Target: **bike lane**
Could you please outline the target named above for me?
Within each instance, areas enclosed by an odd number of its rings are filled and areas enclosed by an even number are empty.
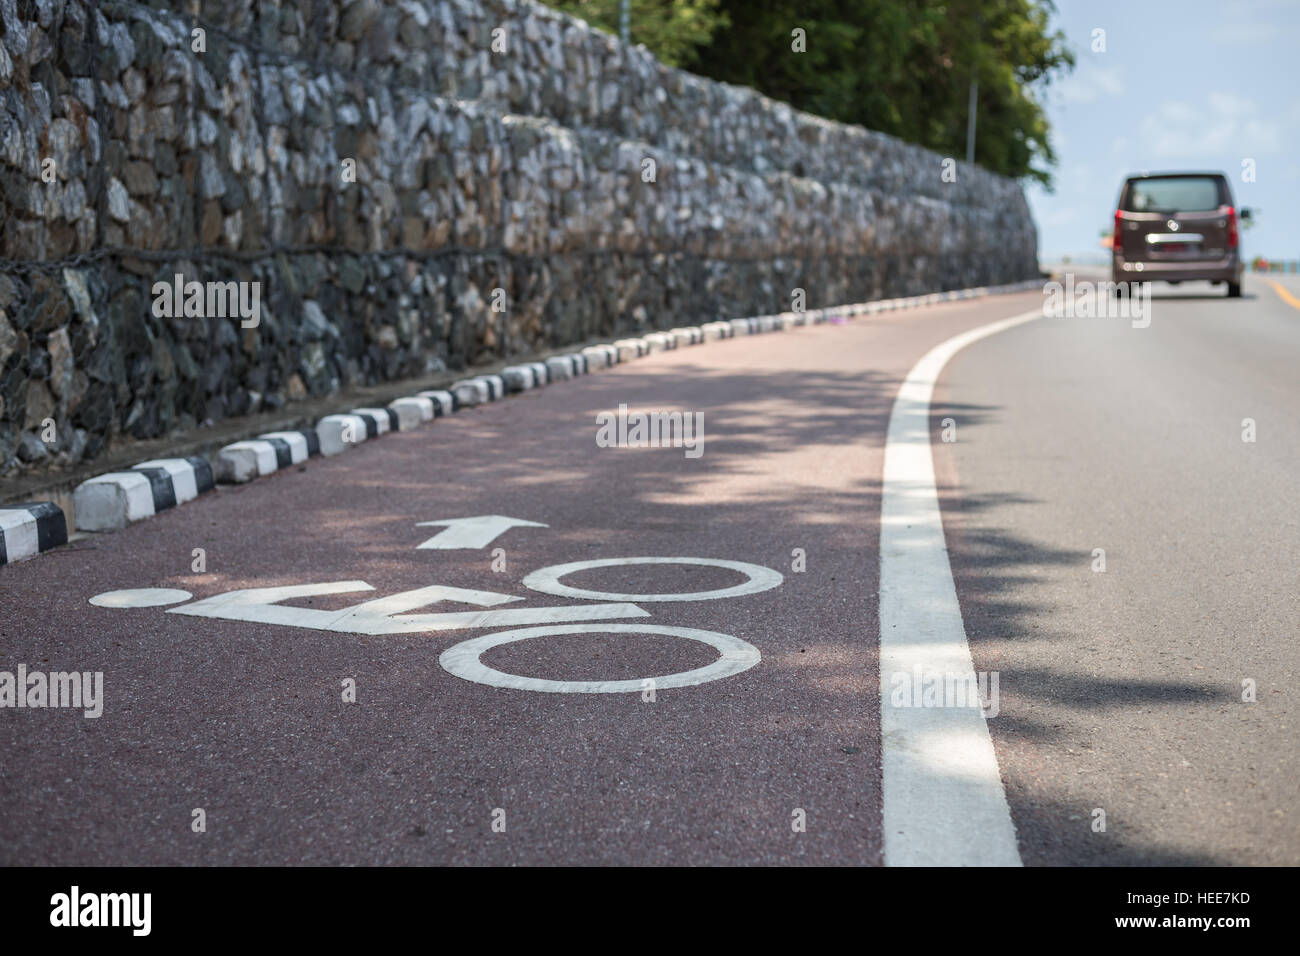
[[[680,349],[479,408],[236,488],[227,487],[115,534],[90,537],[0,572],[0,645],[5,669],[103,671],[104,715],[90,720],[66,710],[0,709],[0,740],[9,770],[0,783],[0,837],[8,863],[881,863],[877,590],[881,453],[896,386],[919,356],[953,334],[1033,307],[1038,294],[954,303]],[[596,415],[619,409],[703,414],[703,455],[690,458],[682,448],[600,448]],[[474,650],[463,642],[547,624],[535,608],[554,608],[560,633]],[[626,563],[529,578],[547,567],[634,557],[740,562],[759,569],[677,563]],[[721,651],[731,673],[690,687],[642,681],[709,667]],[[90,599],[127,589],[181,589],[193,600],[136,608],[153,594]],[[332,593],[230,598],[230,591],[327,585]],[[749,592],[687,601],[638,598],[734,588],[750,582]],[[628,682],[602,694],[536,682]],[[514,687],[477,683],[484,667],[513,676]],[[472,526],[426,524],[481,516],[516,519]],[[557,583],[601,595],[555,594]]]

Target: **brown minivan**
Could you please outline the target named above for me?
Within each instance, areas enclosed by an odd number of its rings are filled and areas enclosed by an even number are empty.
[[[1215,172],[1146,174],[1130,176],[1124,182],[1115,214],[1112,247],[1112,279],[1118,289],[1125,289],[1131,282],[1207,280],[1215,284],[1226,283],[1228,297],[1240,297],[1243,267],[1239,247],[1238,216],[1225,174]],[[1250,221],[1250,211],[1242,208],[1240,216],[1243,221]]]

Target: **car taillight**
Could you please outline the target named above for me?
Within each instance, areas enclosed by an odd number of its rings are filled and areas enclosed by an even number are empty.
[[[1112,248],[1119,251],[1122,247],[1122,239],[1121,235],[1122,223],[1121,211],[1117,209],[1114,218],[1114,229],[1112,241]]]
[[[1238,226],[1237,217],[1234,207],[1230,206],[1222,207],[1226,214],[1227,224],[1227,244],[1228,248],[1236,248],[1239,244]]]

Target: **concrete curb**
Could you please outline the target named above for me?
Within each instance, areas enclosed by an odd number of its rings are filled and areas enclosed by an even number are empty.
[[[510,366],[502,369],[501,376],[505,384],[507,393],[512,394],[532,389],[536,384],[534,371],[530,366]]]
[[[566,356],[554,356],[545,360],[549,381],[553,382],[569,380],[574,377],[573,363]]]
[[[322,454],[326,456],[337,455],[366,440],[367,436],[366,421],[359,416],[348,414],[327,415],[319,421],[315,429]]]
[[[215,461],[215,475],[218,482],[238,484],[273,473],[280,468],[279,448],[270,440],[255,439],[237,442],[224,447],[217,453]],[[78,504],[78,530],[95,530],[84,527],[80,519],[80,507]]]
[[[271,432],[260,435],[259,439],[271,442],[277,448],[277,467],[282,468],[303,462],[310,457],[320,454],[320,443],[318,434],[313,430]]]
[[[452,414],[455,410],[455,397],[447,390],[431,390],[418,393],[416,397],[427,398],[433,402],[435,417],[441,417]]]
[[[66,543],[68,538],[64,512],[52,502],[31,502],[0,508],[0,566],[27,558]]]
[[[399,430],[403,431],[412,429],[425,422],[431,421],[435,416],[435,409],[433,399],[426,397],[416,396],[394,400],[387,406],[398,413],[399,423]]]
[[[110,473],[90,479],[77,487],[74,496],[78,530],[87,531],[119,530],[129,524],[191,500],[214,488],[214,470],[207,460],[196,456],[188,458],[149,460],[127,471]]]
[[[80,484],[74,492],[78,531],[115,530],[196,497],[216,482],[238,484],[299,464],[317,455],[333,456],[390,431],[408,431],[457,411],[671,349],[825,323],[842,323],[854,318],[937,303],[1025,291],[1043,287],[1041,278],[1000,286],[957,290],[804,311],[707,322],[699,325],[652,332],[504,368],[500,374],[485,374],[460,380],[443,390],[432,390],[396,399],[383,408],[361,408],[322,417],[314,428],[296,432],[274,432],[222,447],[211,466],[201,457],[148,461],[124,471],[98,476]],[[67,542],[64,513],[47,501],[0,508],[0,564],[34,554]]]
[[[398,414],[390,408],[383,407],[379,408],[362,408],[352,409],[350,414],[364,420],[367,439],[375,438],[390,431],[397,431],[400,421]]]
[[[461,380],[452,384],[449,389],[455,401],[455,407],[458,411],[461,407],[472,407],[489,402],[491,398],[491,392],[487,383],[472,379],[470,380]]]

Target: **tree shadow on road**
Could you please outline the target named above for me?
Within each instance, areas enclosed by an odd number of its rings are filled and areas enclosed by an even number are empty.
[[[394,504],[393,521],[409,525],[411,496],[433,495],[444,481],[494,490],[508,496],[534,491],[545,514],[519,515],[541,521],[558,515],[545,550],[512,549],[528,566],[612,554],[695,554],[751,561],[785,571],[787,583],[778,591],[751,596],[728,612],[736,634],[761,645],[769,671],[786,668],[801,688],[796,700],[780,702],[766,717],[785,721],[784,732],[830,724],[847,745],[879,749],[877,627],[880,455],[898,379],[876,372],[796,372],[639,366],[582,380],[581,387],[521,396],[518,414],[503,415],[499,406],[461,413],[436,440],[429,484],[395,482],[389,474],[361,477]],[[990,724],[997,743],[1022,755],[1014,766],[1047,769],[1039,755],[1076,747],[1080,719],[1103,726],[1118,715],[1154,707],[1216,705],[1225,702],[1225,691],[1182,679],[1140,680],[1089,673],[1086,667],[1026,667],[1014,656],[1017,642],[1050,641],[1077,648],[1081,666],[1094,651],[1087,636],[1064,632],[1039,594],[1048,570],[1087,565],[1087,554],[1045,547],[999,522],[1008,505],[1052,507],[1012,489],[976,496],[956,486],[939,487],[957,587],[976,666],[1003,671],[1004,711]],[[1106,839],[1094,832],[1076,789],[1013,773],[1005,780],[1014,815],[1036,862],[1122,865],[1216,863],[1214,856],[1171,849],[1132,825]],[[604,449],[595,447],[596,415],[625,403],[635,410],[704,411],[705,453],[695,461],[672,449]],[[944,417],[957,418],[963,429],[999,423],[999,408],[938,402],[931,408],[933,435],[939,436]],[[621,527],[583,527],[584,513],[606,514],[612,497],[627,520]],[[791,552],[808,549],[808,571],[790,574]],[[409,546],[376,544],[368,547],[405,561]],[[1062,710],[1073,716],[1068,724],[1053,723],[1046,715]],[[472,436],[474,453],[455,436],[452,427]],[[831,746],[825,737],[813,732],[808,746]],[[762,740],[764,721],[747,718]],[[859,731],[864,706],[872,731]],[[707,588],[734,582],[705,577]],[[733,553],[735,540],[747,542],[745,553]],[[556,446],[567,449],[557,467]]]
[[[792,371],[660,365],[648,362],[461,413],[424,430],[386,437],[360,452],[315,464],[329,481],[300,484],[320,548],[346,543],[381,593],[435,583],[527,594],[518,580],[540,566],[611,555],[690,555],[755,562],[785,574],[782,587],[729,602],[647,605],[660,623],[717,628],[760,646],[764,663],[719,685],[717,694],[676,690],[674,725],[691,729],[686,738],[667,737],[663,767],[696,758],[683,741],[727,757],[692,779],[700,805],[673,808],[682,825],[713,833],[722,805],[788,826],[790,800],[862,808],[853,833],[871,846],[870,807],[879,815],[878,563],[881,455],[898,378],[875,371]],[[1014,656],[1016,642],[1083,640],[1054,626],[1039,590],[1043,570],[1079,564],[1079,553],[1046,548],[998,522],[1008,505],[1044,506],[1011,488],[978,497],[941,484],[943,513],[960,519],[948,531],[953,568],[976,666],[1003,670],[1006,705],[991,726],[997,744],[1023,755],[1015,766],[1041,767],[1038,753],[1073,746],[1070,731],[1038,716],[1056,706],[1104,720],[1117,712],[1170,703],[1217,703],[1215,692],[1184,681],[1121,681],[1071,670],[1021,667]],[[1032,773],[1004,774],[1015,821],[1034,850],[1027,862],[1179,865],[1217,861],[1163,847],[1155,836],[1118,822],[1109,843],[1091,832],[1082,797]],[[556,748],[580,750],[580,725],[558,720],[540,748],[532,732],[547,702],[521,691],[494,691],[491,705],[499,735],[494,751],[443,754],[436,770],[448,779],[532,766],[543,779]],[[549,524],[546,534],[519,532],[506,539],[510,572],[484,575],[485,555],[423,552],[413,563],[413,545],[437,531],[414,523],[466,514],[498,513]],[[627,403],[630,410],[704,412],[705,441],[703,457],[690,460],[681,449],[599,448],[595,415]],[[600,763],[571,769],[578,795],[599,790],[605,768],[637,764],[644,739],[600,738]],[[771,828],[734,824],[730,859],[789,860],[771,849]],[[429,665],[428,642],[411,637],[384,641],[382,657],[397,673]],[[964,429],[1000,421],[996,406],[945,403],[932,408],[936,437],[944,417],[958,418]],[[799,845],[800,862],[842,861],[847,844],[830,829]],[[626,721],[626,703],[611,693],[569,702],[593,721]],[[614,835],[608,858],[645,858],[643,835]],[[449,702],[486,691],[434,672]],[[700,588],[734,585],[730,572],[700,569]],[[311,555],[293,573],[303,580],[320,580]],[[372,757],[379,768],[398,757],[377,742]],[[804,551],[806,570],[793,570],[794,552]],[[450,729],[461,718],[450,706],[443,716]],[[645,590],[634,575],[623,587]],[[533,594],[529,604],[558,602]]]
[[[1175,846],[1177,840],[1203,847],[1204,833],[1154,831],[1150,821],[1159,818],[1169,791],[1155,788],[1178,753],[1154,736],[1130,748],[1125,740],[1138,716],[1168,708],[1221,708],[1235,699],[1225,686],[1172,675],[1156,677],[1114,667],[1111,622],[1099,619],[1089,632],[1071,631],[1055,613],[1097,583],[1089,550],[1049,546],[1025,533],[1033,510],[1055,504],[1009,489],[991,494],[974,494],[956,478],[955,453],[936,444],[936,459],[950,480],[939,489],[951,565],[976,671],[1000,671],[1000,712],[989,721],[1024,859],[1028,864],[1137,866],[1225,865],[1228,861],[1206,850]],[[1106,810],[1110,817],[1107,831],[1093,831],[1093,810]],[[996,409],[985,409],[983,424],[1002,428]],[[1070,649],[1050,655],[1038,653],[1043,647]],[[962,436],[979,442],[979,431],[970,428]],[[934,434],[939,434],[939,406],[933,413]],[[1045,655],[1058,663],[1042,664]]]

